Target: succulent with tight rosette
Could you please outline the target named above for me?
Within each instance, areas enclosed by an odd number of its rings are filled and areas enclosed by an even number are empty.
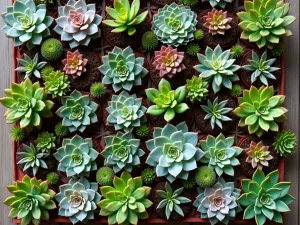
[[[90,220],[94,220],[94,215],[97,209],[97,204],[101,199],[101,195],[97,192],[98,188],[98,184],[94,182],[90,182],[84,177],[82,177],[78,180],[74,178],[71,178],[68,183],[60,186],[59,187],[60,192],[56,194],[55,198],[59,204],[59,208],[58,215],[69,218],[72,223],[75,224],[81,222],[86,223]]]
[[[279,130],[278,122],[282,122],[287,119],[285,114],[287,111],[287,109],[281,106],[285,100],[285,96],[281,95],[274,95],[274,90],[273,86],[268,87],[262,85],[258,90],[255,86],[251,86],[250,90],[244,90],[243,96],[238,98],[239,106],[233,111],[237,116],[241,118],[239,122],[240,127],[248,126],[248,130],[250,134],[255,134],[259,137],[265,132],[271,131],[278,132]]]
[[[180,72],[186,68],[184,64],[183,63],[184,56],[184,52],[178,52],[177,48],[173,48],[170,46],[167,47],[162,45],[160,51],[155,51],[155,57],[154,55],[153,66],[154,66],[156,70],[160,71],[160,77],[164,77],[166,75],[170,78],[172,78],[175,74]]]
[[[147,141],[146,145],[150,153],[147,159],[146,163],[151,166],[155,167],[157,176],[160,177],[165,177],[169,182],[173,182],[177,178],[188,180],[189,172],[195,170],[197,167],[197,162],[202,158],[204,154],[202,150],[196,146],[198,141],[197,133],[189,132],[186,123],[182,122],[176,126],[169,124],[169,123],[162,128],[156,127],[154,128],[153,139]]]
[[[46,93],[51,94],[53,98],[61,97],[64,95],[65,95],[70,92],[70,81],[68,80],[68,76],[65,75],[65,73],[58,70],[56,71],[54,71],[43,77],[45,82],[44,82]]]
[[[78,1],[74,0],[70,0],[63,6],[59,6],[58,11],[58,17],[56,20],[57,25],[54,29],[61,37],[61,41],[69,42],[70,47],[72,49],[81,45],[86,46],[90,43],[91,39],[99,38],[100,34],[100,30],[98,26],[99,26],[102,20],[102,17],[96,13],[96,8],[95,4],[86,4],[85,0],[80,0]]]
[[[151,192],[151,188],[146,186],[142,186],[142,177],[137,177],[133,178],[128,171],[124,171],[120,177],[115,176],[113,183],[114,187],[108,186],[104,186],[99,188],[104,199],[100,201],[97,205],[101,208],[100,212],[100,216],[108,216],[108,224],[138,224],[138,219],[145,219],[149,218],[148,212],[146,211],[153,203],[147,198]]]
[[[205,153],[204,157],[200,159],[200,162],[204,163],[213,168],[214,168],[218,176],[220,176],[224,173],[230,176],[234,176],[234,171],[233,166],[236,166],[240,164],[239,160],[236,157],[242,153],[242,149],[234,145],[234,137],[229,137],[225,138],[225,137],[221,132],[216,138],[210,135],[208,135],[206,139],[200,141],[200,147]]]
[[[279,178],[279,174],[278,170],[271,172],[266,177],[261,170],[257,169],[253,175],[252,179],[246,179],[242,180],[242,189],[244,193],[240,196],[238,200],[241,205],[245,207],[243,220],[255,218],[256,224],[261,225],[265,224],[267,219],[279,223],[283,223],[283,221],[281,213],[290,211],[288,205],[293,202],[295,198],[288,194],[290,189],[291,183],[289,182],[278,182]]]
[[[213,187],[199,188],[198,191],[199,194],[194,202],[194,206],[197,207],[197,211],[201,213],[201,218],[205,219],[209,219],[211,225],[214,225],[218,223],[228,224],[230,220],[235,220],[236,214],[242,211],[241,205],[237,201],[240,195],[241,190],[235,187],[233,182],[225,182],[224,178],[219,178],[217,183]]]
[[[190,41],[194,40],[194,32],[196,29],[197,20],[197,16],[195,12],[193,12],[190,8],[183,5],[177,5],[175,2],[170,5],[166,5],[158,10],[157,14],[154,15],[152,23],[152,30],[156,35],[157,37],[163,44],[172,45],[176,47],[180,45],[185,45]]]
[[[231,3],[234,1],[232,0],[202,0],[202,2],[210,2],[208,3],[212,6],[211,7],[215,8],[214,7],[218,6],[222,8],[226,8],[224,7],[228,4],[226,3]]]
[[[36,142],[37,143],[36,147],[43,152],[45,152],[50,153],[56,146],[55,141],[56,143],[56,138],[53,133],[45,132],[43,132],[39,134],[38,135]]]
[[[90,100],[88,95],[82,95],[79,91],[75,90],[70,95],[61,97],[62,105],[56,112],[59,117],[63,118],[62,125],[68,127],[70,132],[78,131],[83,132],[88,125],[95,123],[98,121],[96,113],[97,107],[98,109],[98,104]]]
[[[249,148],[245,149],[247,155],[246,162],[251,164],[253,168],[257,168],[261,170],[262,170],[264,166],[267,167],[269,166],[269,162],[268,161],[273,159],[272,155],[271,155],[269,150],[269,146],[265,146],[261,140],[258,144],[252,141],[251,142]]]
[[[71,75],[74,79],[81,76],[81,74],[87,71],[86,66],[88,62],[88,59],[84,58],[83,54],[80,54],[79,50],[76,50],[74,53],[70,51],[67,52],[67,58],[61,61],[64,65],[64,67],[63,69],[67,75]]]
[[[105,159],[104,164],[108,166],[112,166],[115,173],[117,173],[122,170],[127,170],[125,171],[131,172],[134,166],[140,165],[140,157],[145,154],[143,150],[139,148],[140,143],[140,139],[134,139],[133,135],[130,132],[126,133],[119,132],[115,135],[111,136],[106,136],[105,139],[106,146],[105,147],[101,154]]]
[[[205,21],[204,25],[212,35],[216,35],[218,34],[225,35],[225,31],[231,29],[230,23],[232,20],[232,18],[228,17],[227,16],[227,11],[222,12],[224,11],[222,10],[218,11],[217,9],[213,8],[212,11],[208,12],[208,15],[203,17],[203,18]]]
[[[203,79],[199,77],[195,76],[193,76],[191,80],[187,80],[186,89],[187,87],[187,98],[189,98],[192,103],[197,102],[195,101],[202,102],[208,95],[208,82],[203,81]]]
[[[31,130],[35,127],[41,128],[42,122],[42,118],[48,118],[53,116],[51,110],[54,104],[51,100],[47,100],[47,94],[45,93],[45,89],[40,86],[39,82],[32,84],[31,80],[28,78],[19,84],[13,82],[10,89],[5,89],[4,91],[7,97],[0,98],[0,102],[8,109],[5,114],[7,124],[11,124],[20,121],[20,128],[25,128]]]
[[[273,146],[276,153],[280,154],[280,156],[285,157],[289,156],[290,155],[295,152],[297,144],[297,139],[295,134],[288,130],[283,130],[275,136],[275,138],[274,142],[272,146]]]
[[[38,180],[36,177],[31,178],[26,174],[21,181],[14,181],[12,185],[7,186],[7,189],[13,196],[8,197],[4,202],[5,205],[12,207],[12,208],[8,216],[10,218],[16,218],[20,220],[22,225],[27,225],[31,223],[31,222],[35,225],[39,225],[42,220],[49,221],[49,214],[48,210],[56,209],[56,205],[53,199],[56,193],[51,189],[49,189],[47,181]]]
[[[111,84],[115,92],[117,92],[123,89],[130,91],[133,86],[142,85],[142,79],[149,71],[143,67],[144,63],[144,58],[140,57],[136,57],[131,47],[129,45],[127,48],[123,49],[116,47],[107,55],[102,57],[103,65],[99,68],[101,73],[104,75],[102,82],[104,84]]]
[[[281,0],[257,0],[251,1],[247,0],[243,2],[245,7],[243,8],[246,10],[238,13],[237,14],[240,20],[241,21],[239,25],[242,30],[241,39],[247,40],[251,42],[255,42],[259,48],[266,47],[272,49],[274,45],[278,44],[283,37],[290,36],[293,34],[287,27],[289,25],[296,19],[294,16],[288,15],[290,4],[285,2]]]
[[[209,47],[206,48],[205,55],[201,54],[198,54],[198,59],[201,64],[194,66],[194,69],[200,73],[200,77],[209,82],[212,83],[212,87],[214,92],[215,93],[219,92],[223,86],[229,89],[233,88],[232,87],[232,82],[238,81],[239,77],[234,73],[241,68],[239,66],[234,64],[236,59],[233,59],[233,55],[231,54],[230,50],[223,51],[219,44],[214,50]]]
[[[90,171],[93,171],[97,170],[97,165],[95,160],[96,160],[99,154],[93,147],[93,143],[91,138],[86,138],[84,139],[78,135],[76,135],[70,139],[65,138],[62,143],[62,147],[59,148],[55,154],[54,152],[54,157],[59,161],[58,170],[66,173],[67,177],[78,176],[89,176]]]

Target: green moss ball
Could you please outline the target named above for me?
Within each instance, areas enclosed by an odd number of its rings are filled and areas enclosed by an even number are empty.
[[[213,168],[207,166],[203,166],[199,168],[198,168],[196,173],[195,180],[198,186],[200,186],[202,188],[210,187],[215,184],[216,180],[216,173],[215,173]]]
[[[62,43],[58,40],[54,38],[50,38],[46,40],[42,43],[41,49],[41,53],[43,57],[47,60],[52,61],[58,60],[61,56],[63,52],[63,48]]]
[[[50,174],[49,172],[46,178],[46,179],[48,183],[48,184],[53,185],[54,185],[58,184],[59,180],[59,175],[55,172],[51,172]]]
[[[92,84],[90,90],[90,92],[93,97],[97,97],[98,98],[103,96],[103,94],[104,96],[106,92],[106,88],[104,84],[100,82],[96,82]]]
[[[158,45],[158,40],[156,35],[151,31],[148,31],[144,33],[142,37],[142,45],[145,50],[150,51],[155,50]]]
[[[102,167],[97,171],[96,175],[96,179],[100,186],[112,186],[113,184],[114,174],[115,176],[113,169],[109,167]]]

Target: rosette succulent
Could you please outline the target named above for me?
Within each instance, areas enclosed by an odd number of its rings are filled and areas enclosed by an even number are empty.
[[[176,126],[169,124],[166,125],[162,128],[154,127],[153,139],[147,141],[146,144],[147,147],[150,152],[146,162],[147,164],[156,168],[156,173],[158,177],[165,177],[169,182],[173,182],[177,178],[187,180],[190,171],[197,169],[197,162],[202,158],[204,154],[202,150],[196,146],[198,141],[197,133],[189,132],[186,123],[182,122]]]
[[[202,102],[208,95],[208,82],[203,81],[203,79],[199,77],[195,76],[193,76],[191,80],[187,80],[186,89],[187,87],[187,98],[189,98],[193,103],[197,101],[200,102]]]
[[[190,41],[194,40],[194,32],[196,29],[197,20],[197,16],[195,12],[193,12],[190,8],[183,5],[177,5],[175,2],[170,5],[166,5],[158,10],[157,14],[154,15],[152,23],[152,30],[163,44],[172,45],[176,47],[180,45],[185,45]]]
[[[235,72],[239,70],[240,66],[234,64],[235,60],[229,49],[223,52],[223,51],[219,44],[214,50],[209,47],[206,48],[205,55],[201,54],[198,54],[198,59],[201,64],[194,66],[194,69],[200,73],[200,77],[209,82],[212,83],[212,87],[214,92],[215,93],[219,92],[223,86],[229,89],[233,88],[232,87],[232,82],[238,81],[239,79]]]
[[[248,130],[250,134],[255,134],[260,137],[265,131],[268,132],[269,130],[273,131],[278,132],[279,128],[277,123],[286,120],[285,114],[287,111],[287,109],[281,106],[285,99],[285,96],[281,95],[274,95],[274,90],[273,86],[267,87],[262,85],[258,90],[255,86],[251,86],[250,90],[244,90],[243,96],[238,98],[239,106],[233,111],[237,116],[241,118],[239,122],[239,126],[243,127],[248,125]]]
[[[225,35],[225,31],[231,29],[230,23],[232,20],[233,19],[227,16],[227,11],[220,10],[220,11],[214,8],[213,7],[212,11],[208,12],[208,15],[203,17],[203,18],[205,21],[206,22],[202,25],[205,27],[206,27],[211,34],[214,35],[220,34],[221,35]]]
[[[134,166],[140,165],[140,157],[145,154],[143,150],[139,148],[140,140],[134,138],[131,133],[125,133],[119,132],[113,136],[105,136],[105,141],[106,145],[105,148],[101,154],[105,159],[104,165],[112,166],[115,173],[117,173],[122,170],[125,170],[131,172]]]
[[[58,17],[56,20],[57,25],[54,29],[61,37],[61,41],[65,41],[69,42],[70,48],[74,48],[82,45],[87,47],[91,40],[92,39],[98,38],[100,35],[100,31],[99,26],[102,20],[102,17],[96,13],[96,8],[95,4],[86,4],[85,0],[81,0],[77,1],[73,0],[69,0],[65,6],[59,6],[58,11]]]
[[[70,92],[70,81],[68,80],[68,76],[65,75],[65,73],[58,70],[59,71],[55,71],[51,72],[48,76],[45,76],[43,77],[45,82],[44,81],[45,88],[47,93],[52,95],[53,98],[61,97],[64,95],[65,95]]]
[[[94,171],[97,170],[97,165],[95,160],[96,160],[99,154],[93,147],[93,143],[91,138],[86,138],[84,139],[78,135],[76,135],[70,139],[65,138],[62,143],[62,147],[59,148],[55,154],[54,152],[54,157],[59,161],[58,170],[66,173],[67,177],[78,176],[89,176],[90,171]]]
[[[285,157],[289,156],[290,155],[295,152],[297,143],[297,139],[295,134],[288,130],[283,130],[283,131],[279,133],[275,136],[275,140],[272,146],[273,146],[276,153],[280,154],[280,156]]]
[[[67,52],[67,58],[61,61],[64,65],[64,67],[63,69],[67,75],[71,75],[74,79],[81,76],[81,74],[87,71],[86,66],[88,62],[88,59],[84,58],[83,54],[80,53],[77,49],[74,53],[70,51]]]
[[[264,146],[263,142],[261,141],[258,143],[256,143],[252,141],[250,144],[249,148],[248,148],[245,150],[247,155],[246,162],[251,163],[252,167],[255,168],[262,170],[264,166],[267,167],[269,166],[269,162],[268,161],[273,159],[273,158],[270,153],[269,148],[269,146]]]
[[[104,75],[102,82],[104,84],[111,84],[115,92],[117,92],[123,89],[130,91],[133,86],[142,85],[142,79],[149,71],[143,67],[144,63],[144,58],[140,57],[136,57],[131,47],[129,45],[127,48],[123,49],[116,47],[107,55],[102,57],[103,65],[99,68],[101,73]]]
[[[226,8],[224,7],[228,4],[226,3],[231,3],[234,1],[232,0],[202,0],[202,2],[210,2],[208,3],[212,6],[211,7],[215,8],[214,7],[218,6],[222,8]]]
[[[47,132],[43,132],[38,135],[36,142],[38,144],[35,146],[43,152],[51,153],[49,152],[54,149],[57,146],[55,145],[56,137],[55,138],[54,134]]]

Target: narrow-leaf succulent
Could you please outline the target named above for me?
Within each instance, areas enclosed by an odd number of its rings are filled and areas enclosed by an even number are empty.
[[[231,91],[230,89],[230,94],[232,97],[236,97],[236,98],[241,96],[243,92],[243,90],[241,86],[236,84],[237,85],[233,85]]]
[[[189,43],[186,48],[187,53],[192,56],[196,56],[200,51],[200,49],[201,49],[199,45],[195,43]]]
[[[74,52],[69,51],[68,50],[66,59],[62,60],[62,62],[64,65],[63,72],[64,70],[66,74],[71,76],[75,79],[81,76],[82,74],[83,73],[87,71],[86,66],[88,62],[88,59],[84,58],[83,54],[80,53],[78,49]]]
[[[16,141],[23,141],[26,135],[26,134],[25,130],[19,127],[15,126],[10,130],[10,134],[13,140]]]
[[[245,51],[243,46],[241,45],[237,45],[239,44],[232,46],[231,51],[232,54],[234,58],[238,58],[242,56],[244,54],[244,50]]]
[[[297,143],[297,139],[295,134],[288,130],[283,130],[275,136],[275,140],[273,144],[274,149],[276,153],[280,154],[280,156],[285,157],[289,156],[290,155],[295,152]]]
[[[136,136],[140,137],[138,138],[143,138],[148,136],[150,131],[150,129],[148,125],[146,124],[144,124],[140,126],[136,128],[135,127],[135,132]]]
[[[49,174],[48,172],[46,179],[49,185],[55,185],[59,183],[60,179],[59,175],[55,172],[50,172]]]
[[[227,11],[220,10],[220,11],[214,8],[213,7],[212,11],[208,12],[208,15],[203,17],[203,18],[205,21],[206,22],[202,25],[205,27],[206,27],[211,34],[214,35],[220,34],[221,35],[225,35],[225,31],[231,29],[230,23],[232,20],[233,19],[227,16]]]
[[[193,76],[191,80],[187,80],[186,89],[187,87],[187,98],[189,98],[192,103],[197,102],[195,101],[201,102],[208,97],[208,82],[203,81],[203,79],[199,77],[195,76]]]
[[[248,148],[245,150],[247,155],[246,162],[251,164],[253,168],[257,168],[261,170],[262,170],[264,166],[267,167],[269,166],[269,161],[273,159],[272,155],[271,155],[269,150],[269,146],[265,146],[261,140],[259,143],[256,143],[252,141],[250,144],[249,148]]]
[[[55,141],[56,143],[56,136],[55,138],[54,134],[47,132],[43,132],[39,134],[36,141],[36,147],[42,151],[43,152],[50,153],[56,146]]]

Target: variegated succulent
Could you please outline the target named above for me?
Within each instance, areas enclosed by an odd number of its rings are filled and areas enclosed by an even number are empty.
[[[204,27],[206,27],[211,34],[214,35],[220,34],[221,35],[225,35],[225,31],[231,29],[230,23],[232,20],[233,19],[227,16],[227,11],[220,10],[220,11],[214,8],[213,8],[211,12],[208,12],[208,15],[203,17],[204,21],[205,19]]]
[[[66,74],[71,76],[75,79],[81,76],[81,74],[87,71],[86,66],[88,62],[88,59],[84,58],[83,54],[80,53],[78,49],[74,52],[68,51],[67,54],[67,58],[63,60],[62,61],[62,62],[64,65],[63,71],[64,70]]]
[[[272,155],[271,155],[269,150],[269,146],[265,146],[261,140],[258,144],[252,141],[251,142],[249,148],[248,148],[245,150],[247,155],[246,162],[251,164],[253,168],[257,168],[261,170],[262,170],[264,166],[267,167],[269,166],[269,161],[273,159]]]

